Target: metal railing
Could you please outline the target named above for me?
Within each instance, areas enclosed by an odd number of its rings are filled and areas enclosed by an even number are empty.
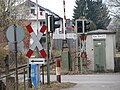
[[[16,68],[13,68],[9,70],[9,73],[5,73],[8,71],[6,70],[2,72],[1,71],[0,82],[0,90],[16,90],[16,80],[15,75],[16,77],[16,70],[15,72]],[[17,66],[18,74],[18,88],[17,86],[18,90],[29,90],[29,86],[30,88],[29,83],[30,83],[29,80],[27,73],[29,71],[28,67],[29,69],[29,65],[25,64],[23,65],[22,65],[18,67]],[[54,57],[54,58],[50,60],[50,65],[51,65],[53,64],[57,61],[54,59],[62,57],[60,56],[56,56],[58,57]],[[41,68],[39,69],[44,69],[42,68],[47,67],[47,64],[42,65],[40,66]],[[43,70],[42,73],[44,72]]]
[[[13,69],[11,69],[9,74],[5,74],[7,75],[3,74],[1,75],[0,78],[0,82],[1,82],[0,86],[0,90],[15,90],[16,86],[15,73],[15,68]],[[18,79],[19,83],[18,84],[19,90],[27,90],[27,83],[26,85],[27,81],[27,75],[26,77],[27,73],[27,70],[28,68],[26,64],[21,66],[20,66],[17,68],[18,72],[19,79],[18,77],[19,81]],[[2,72],[3,73],[6,71]]]

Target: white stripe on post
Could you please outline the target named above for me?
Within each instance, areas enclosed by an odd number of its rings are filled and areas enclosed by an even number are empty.
[[[56,77],[58,82],[61,82],[61,79],[60,70],[61,72],[60,67],[60,59],[57,59],[56,62]]]

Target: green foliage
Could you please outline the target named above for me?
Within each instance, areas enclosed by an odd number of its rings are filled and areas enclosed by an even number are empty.
[[[89,28],[90,26],[90,31],[96,30],[97,28],[96,29],[96,25],[92,20],[88,20],[90,23]],[[79,19],[83,19],[85,18],[81,16]]]
[[[53,55],[54,56],[60,56],[61,54],[61,50],[54,50],[52,51]]]
[[[97,29],[106,29],[109,24],[111,20],[109,16],[108,8],[107,8],[105,4],[102,3],[102,0],[92,1],[94,0],[76,0],[76,6],[75,6],[73,18],[76,19],[77,19],[82,16],[85,16],[85,18],[92,20],[96,26]]]
[[[85,5],[86,5],[85,0],[76,0],[75,4],[76,2],[76,6],[74,6],[75,10],[74,8],[74,14],[73,18],[76,19],[77,19],[81,16],[84,16],[85,14],[85,8],[86,10]]]
[[[89,20],[90,24],[89,27],[90,25],[90,31],[96,30],[97,29],[96,26],[93,21]]]

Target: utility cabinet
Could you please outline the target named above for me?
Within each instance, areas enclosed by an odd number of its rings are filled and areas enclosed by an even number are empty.
[[[99,72],[103,71],[112,70],[113,72],[114,68],[114,60],[115,56],[116,44],[115,38],[116,34],[116,32],[108,30],[104,30],[98,29],[100,30],[91,31],[87,33],[86,46],[86,50],[88,58],[90,61],[89,69],[95,71]]]
[[[63,40],[62,43],[62,55],[61,53],[62,57],[61,66],[62,70],[66,71],[70,71],[72,67],[72,66],[71,62],[72,64],[70,56],[70,50],[68,42],[68,40]]]

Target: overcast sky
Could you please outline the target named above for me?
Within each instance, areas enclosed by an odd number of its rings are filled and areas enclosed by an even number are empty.
[[[52,11],[62,17],[64,17],[64,16],[63,12],[64,14],[63,9],[63,0],[38,0],[39,5],[43,6],[43,7],[48,9]],[[76,5],[75,2],[77,0],[65,0],[65,2],[66,6],[65,4],[66,10],[66,18],[69,19],[69,18],[72,19],[74,6]],[[35,2],[37,1],[35,0],[31,0]],[[102,1],[105,2],[105,0]],[[108,0],[106,0],[106,1],[107,1]]]
[[[38,0],[39,5],[40,5],[52,11],[62,17],[64,16],[63,13],[64,13],[63,10],[63,0]],[[65,5],[66,9],[66,16],[67,20],[68,18],[72,19],[73,13],[73,9],[75,5],[75,1],[77,0],[65,0],[66,7]],[[35,0],[31,0],[35,2],[37,1]]]

